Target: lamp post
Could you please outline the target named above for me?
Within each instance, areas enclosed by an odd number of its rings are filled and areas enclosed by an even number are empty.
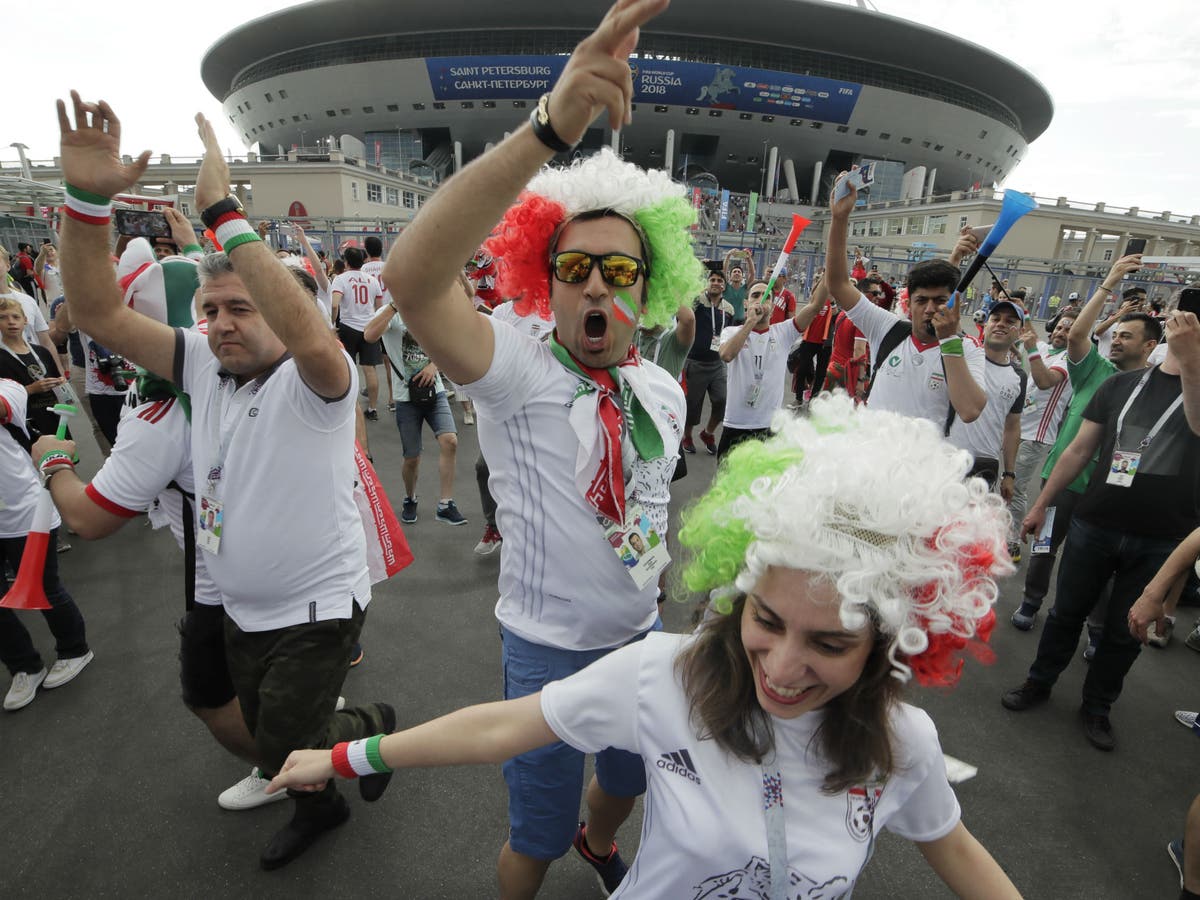
[[[21,142],[13,142],[8,146],[17,149],[20,161],[21,170],[23,179],[28,180],[32,180],[31,168],[25,152],[29,148]]]

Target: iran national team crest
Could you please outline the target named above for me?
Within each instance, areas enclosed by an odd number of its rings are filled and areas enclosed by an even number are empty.
[[[853,839],[859,842],[865,842],[871,835],[875,809],[882,792],[882,786],[859,786],[850,789],[847,793],[847,802],[846,825],[849,833]]]

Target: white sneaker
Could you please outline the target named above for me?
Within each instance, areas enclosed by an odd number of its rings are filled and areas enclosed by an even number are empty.
[[[271,781],[263,776],[256,766],[248,776],[221,793],[218,798],[218,805],[223,809],[240,811],[259,807],[287,798],[287,792],[282,790],[272,794],[265,793],[265,789]]]
[[[473,411],[469,410],[464,410],[463,416],[464,424],[469,425],[475,424],[475,417]]]
[[[1196,711],[1177,710],[1174,714],[1177,721],[1185,727],[1191,729],[1195,727],[1196,722],[1198,715]]]
[[[37,673],[31,673],[19,672],[13,677],[12,684],[4,700],[4,709],[8,711],[16,711],[30,704],[35,698],[37,689],[47,677],[47,670],[43,668]]]
[[[94,653],[90,651],[82,657],[63,659],[57,659],[51,668],[42,686],[46,689],[51,689],[59,687],[73,680],[94,658]]]

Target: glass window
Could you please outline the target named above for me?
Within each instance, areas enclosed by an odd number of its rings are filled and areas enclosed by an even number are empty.
[[[352,199],[357,201],[359,198],[358,183],[355,181],[351,181],[350,185],[351,187],[351,191]]]
[[[911,216],[907,218],[906,234],[913,235],[921,235],[925,233],[925,216]]]
[[[416,205],[414,192],[405,190],[403,193],[403,206],[406,208],[413,209]]]
[[[890,236],[894,236],[903,234],[903,220],[899,218],[888,219],[887,230],[887,234]]]
[[[856,220],[851,223],[851,234],[854,236],[866,236],[867,222],[864,220]]]
[[[935,215],[929,217],[929,223],[928,234],[945,234],[947,230],[947,215]]]
[[[868,236],[882,236],[883,232],[883,220],[876,220],[874,219],[869,221],[868,226]]]
[[[959,221],[958,228],[960,230],[967,225],[968,221],[968,217],[964,215],[959,217]]]
[[[387,205],[395,206],[399,206],[399,193],[397,188],[393,187],[387,187],[386,192],[386,198]]]
[[[1113,256],[1113,249],[1108,249],[1104,251],[1103,257],[1103,261],[1107,262],[1112,260]]]
[[[367,198],[368,202],[378,203],[382,203],[382,186],[377,183],[367,183]]]

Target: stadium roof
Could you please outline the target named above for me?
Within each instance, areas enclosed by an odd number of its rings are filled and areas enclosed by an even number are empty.
[[[702,40],[718,34],[722,39],[821,52],[910,71],[963,86],[993,99],[1014,113],[1026,141],[1033,141],[1048,127],[1054,112],[1050,95],[1036,78],[1001,55],[947,33],[892,16],[820,0],[742,0],[734,6],[723,0],[678,0],[644,30],[648,34],[684,36]],[[451,33],[456,30],[587,31],[594,27],[608,2],[557,3],[550,18],[543,0],[510,0],[502,4],[468,0],[439,0],[435,4],[408,0],[315,0],[252,20],[225,35],[208,49],[201,64],[201,76],[210,92],[224,102],[241,70],[273,56],[299,49],[389,34]]]

